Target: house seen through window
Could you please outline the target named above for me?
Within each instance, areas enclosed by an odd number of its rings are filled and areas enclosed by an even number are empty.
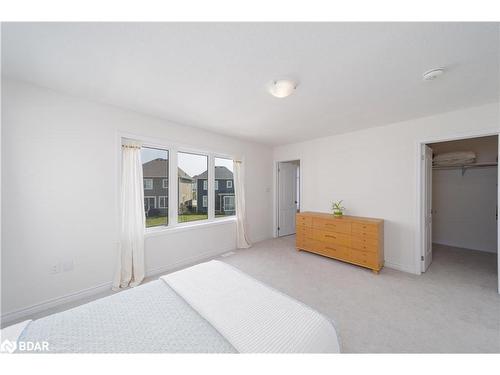
[[[144,207],[146,219],[146,227],[164,226],[168,225],[168,172],[169,168],[168,151],[154,148],[144,147],[141,150],[141,156],[143,168],[144,203]]]
[[[177,197],[177,222],[182,223],[194,221],[208,220],[210,211],[216,217],[225,217],[235,215],[235,198],[233,168],[233,163],[231,159],[217,157],[213,159],[214,170],[209,174],[208,166],[209,156],[185,152],[177,152],[177,166],[169,166],[169,150],[143,146],[141,152],[143,168],[144,207],[147,228],[168,225],[169,209],[169,189],[172,185],[169,179],[169,167],[177,168]],[[213,179],[213,186],[209,182],[209,177]]]
[[[216,188],[214,192],[215,214],[216,217],[229,216],[235,215],[235,194],[233,180],[234,182],[233,169],[233,162],[231,159],[219,158],[215,158],[215,171],[214,175]]]
[[[203,196],[206,197],[208,185],[203,182],[208,182],[202,176],[206,176],[208,168],[208,157],[205,155],[191,154],[193,153],[178,152],[178,222],[180,223],[208,219],[208,201],[204,200]]]

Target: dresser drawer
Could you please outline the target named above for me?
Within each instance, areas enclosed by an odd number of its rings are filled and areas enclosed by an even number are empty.
[[[346,246],[350,246],[350,237],[348,234],[336,233],[328,231],[325,231],[314,228],[313,231],[313,236],[314,240],[317,240],[325,243],[329,243]]]
[[[377,234],[378,236],[379,229],[378,225],[374,224],[358,223],[352,223],[352,232],[355,233],[370,233]]]
[[[298,248],[308,251],[335,259],[346,260],[350,260],[350,249],[345,246],[333,244],[327,244],[319,241],[313,240],[304,240],[301,244],[301,246],[297,245]]]
[[[367,239],[378,240],[379,236],[378,233],[364,232],[360,232],[358,233],[352,232],[352,238],[365,239]]]
[[[334,232],[339,233],[349,234],[351,231],[351,223],[347,222],[342,222],[339,220],[333,220],[317,218],[313,218],[313,227],[321,230]]]
[[[302,231],[300,232],[312,231],[312,227],[309,227],[302,225],[297,224],[296,226],[296,230],[297,232]]]
[[[296,225],[299,226],[304,226],[311,227],[312,225],[313,218],[309,216],[299,215],[297,215],[296,218]]]
[[[378,252],[379,248],[378,240],[377,239],[367,238],[362,238],[352,237],[351,240],[351,247],[354,249],[365,251],[374,252]]]
[[[299,239],[313,239],[313,236],[312,229],[308,228],[307,229],[303,229],[297,228],[296,234],[296,238]]]
[[[325,255],[333,258],[337,258],[347,260],[350,258],[350,251],[349,247],[335,244],[331,244],[321,243],[319,248],[318,249],[321,253]]]
[[[379,239],[377,238],[372,238],[364,236],[357,234],[353,234],[351,240],[352,242],[356,241],[355,242],[366,245],[375,246],[379,246]]]
[[[358,263],[362,265],[373,267],[377,267],[378,263],[378,256],[377,254],[372,252],[360,251],[352,249],[350,251],[350,257],[353,262]]]

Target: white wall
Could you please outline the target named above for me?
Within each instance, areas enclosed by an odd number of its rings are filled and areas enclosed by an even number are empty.
[[[490,168],[472,169],[467,170],[463,176],[461,170],[457,169],[451,170],[433,170],[433,242],[441,244],[475,250],[497,253],[497,223],[496,216],[497,194],[497,167],[488,167]]]
[[[169,122],[115,107],[94,103],[20,82],[4,81],[2,85],[2,272],[2,315],[45,302],[95,287],[108,287],[115,269],[118,236],[117,216],[119,132],[131,133],[155,139],[181,143],[198,149],[242,156],[246,162],[246,192],[249,235],[253,242],[272,237],[272,199],[270,190],[272,179],[272,151],[270,147],[238,140]],[[235,248],[235,222],[149,236],[146,240],[146,264],[148,273],[162,271],[210,255]],[[74,259],[75,270],[52,275],[48,272],[53,263]]]
[[[385,222],[385,256],[386,266],[419,274],[420,266],[415,255],[417,223],[417,142],[439,138],[446,138],[483,130],[487,132],[499,131],[499,107],[496,103],[394,124],[277,147],[274,151],[274,161],[301,159],[302,185],[302,210],[329,212],[332,200],[343,199],[348,214],[384,218]]]

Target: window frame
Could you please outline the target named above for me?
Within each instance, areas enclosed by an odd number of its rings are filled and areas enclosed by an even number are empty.
[[[154,190],[154,182],[152,178],[143,178],[143,190]],[[146,187],[146,182],[151,182],[151,187],[149,188]]]
[[[233,210],[231,211],[236,211],[235,208],[235,195],[225,195],[224,197],[223,195],[223,199],[224,213],[226,210],[226,198],[232,198],[233,200]]]
[[[158,196],[158,209],[163,209],[168,208],[168,196]],[[162,207],[161,203],[163,197],[164,204]]]
[[[177,157],[179,153],[190,154],[192,155],[205,157],[207,162],[207,180],[204,180],[203,187],[205,187],[205,182],[210,181],[210,161],[211,157],[209,153],[185,148],[177,148],[175,152],[176,152],[176,166],[175,170],[176,176],[176,188],[178,188],[178,177],[177,175],[179,166]],[[176,211],[176,226],[188,226],[193,224],[206,222],[211,219],[210,212],[210,201],[207,209],[207,219],[202,219],[183,222],[178,222],[178,212],[179,206],[178,195],[178,191],[176,191],[176,200],[177,204]],[[207,182],[207,192],[210,187],[210,182]],[[198,192],[197,184],[196,186],[196,191]],[[201,190],[205,192],[205,189]]]
[[[226,189],[232,189],[233,187],[233,180],[226,180]],[[233,177],[234,179],[234,174]]]
[[[203,183],[203,191],[208,191],[208,179],[205,180],[204,178]],[[208,166],[208,163],[207,164]]]
[[[170,149],[158,144],[136,139],[136,140],[142,144],[141,148],[147,148],[154,149],[162,151],[166,151],[167,155],[167,166],[169,175],[166,180],[168,181],[170,176],[171,160],[170,161],[171,154]],[[159,206],[160,201],[160,197],[167,197],[167,207],[161,207],[165,208],[169,207],[170,203],[170,194],[167,182],[167,188],[163,188],[165,179],[162,179],[162,184],[161,182],[162,189],[166,189],[167,196],[152,195],[154,196],[146,196],[146,193],[144,193],[144,198],[154,198],[154,209],[161,209]],[[155,225],[153,226],[147,227],[145,222],[145,234],[153,230],[162,230],[170,226],[169,220],[170,218],[167,210],[167,217],[166,224]],[[148,190],[154,193],[154,179],[150,178],[152,181],[152,189],[144,189],[144,191]]]
[[[180,230],[188,230],[192,227],[209,226],[226,222],[232,222],[236,220],[236,216],[220,217],[215,217],[215,158],[220,158],[234,160],[235,156],[228,154],[200,149],[193,147],[171,142],[167,140],[136,135],[128,133],[119,133],[117,138],[119,146],[117,148],[118,160],[121,161],[121,145],[124,140],[131,140],[140,142],[143,147],[160,149],[168,152],[168,175],[167,179],[168,199],[168,224],[145,228],[145,236],[153,236],[176,232]],[[177,189],[178,173],[177,152],[191,153],[207,157],[208,177],[208,188],[207,192],[208,200],[208,219],[179,223],[178,220],[178,193]],[[120,192],[121,168],[117,168],[117,174],[118,178],[117,191]]]
[[[169,179],[167,177],[166,179],[162,179],[162,188],[164,189],[168,189],[168,183]]]

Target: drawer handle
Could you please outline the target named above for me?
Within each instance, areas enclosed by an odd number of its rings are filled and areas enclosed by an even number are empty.
[[[336,239],[336,236],[330,235],[325,235],[325,237]]]
[[[337,251],[337,249],[330,247],[325,247],[325,249],[330,250]]]

